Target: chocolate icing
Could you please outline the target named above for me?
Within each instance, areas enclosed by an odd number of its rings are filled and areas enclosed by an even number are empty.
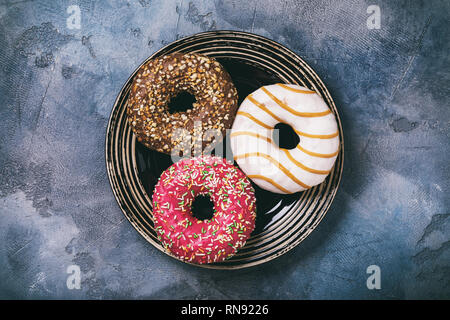
[[[175,53],[150,60],[139,69],[133,81],[127,107],[128,120],[138,140],[147,147],[163,153],[170,154],[174,148],[182,142],[188,142],[188,135],[191,135],[191,145],[200,146],[203,151],[220,133],[224,137],[226,129],[231,128],[238,106],[238,94],[230,76],[220,63],[213,58],[204,55],[194,54]],[[168,105],[171,99],[184,91],[195,96],[196,101],[191,109],[181,112],[170,113]],[[208,130],[213,130],[210,136],[203,135]]]

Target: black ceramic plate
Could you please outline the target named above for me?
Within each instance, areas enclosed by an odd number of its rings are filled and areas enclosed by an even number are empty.
[[[336,194],[342,174],[344,152],[342,127],[336,107],[327,89],[313,70],[296,54],[279,44],[266,38],[245,32],[225,31],[215,31],[198,34],[173,42],[152,55],[142,64],[155,57],[174,52],[193,52],[215,57],[230,74],[238,91],[240,103],[250,93],[262,86],[277,83],[294,83],[307,87],[321,95],[335,115],[338,122],[341,145],[339,155],[332,171],[323,183],[306,191],[290,195],[282,195],[264,191],[255,185],[257,204],[256,228],[244,247],[234,256],[224,262],[198,266],[219,269],[236,269],[260,264],[273,259],[292,249],[311,233],[327,212]],[[161,251],[165,252],[157,237],[153,224],[151,200],[153,189],[161,173],[172,164],[170,156],[148,149],[137,141],[126,120],[126,103],[133,78],[140,65],[126,82],[119,94],[114,105],[107,128],[106,143],[106,160],[107,170],[114,195],[125,216],[143,237]],[[171,103],[173,108],[189,102],[189,97],[180,97]],[[229,148],[228,137],[223,143],[223,149]]]

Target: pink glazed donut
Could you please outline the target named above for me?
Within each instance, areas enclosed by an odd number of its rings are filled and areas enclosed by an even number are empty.
[[[256,208],[256,200],[253,187],[243,172],[222,158],[210,156],[204,156],[181,160],[169,167],[160,177],[153,194],[153,212],[155,228],[158,234],[158,238],[169,253],[184,261],[199,264],[218,262],[225,260],[235,254],[246,242],[255,226]],[[202,220],[195,218],[191,210],[194,199],[199,196],[208,196],[214,204],[214,212],[212,218]]]

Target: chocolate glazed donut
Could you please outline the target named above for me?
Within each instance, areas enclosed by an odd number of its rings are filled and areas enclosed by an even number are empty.
[[[147,147],[163,153],[170,154],[178,144],[186,142],[190,135],[192,145],[201,145],[203,151],[214,139],[203,134],[208,130],[214,130],[216,137],[220,134],[224,137],[226,129],[231,128],[238,105],[237,91],[229,75],[219,62],[213,58],[198,54],[175,53],[150,60],[139,69],[134,79],[128,101],[127,113],[129,123],[138,140]],[[187,92],[194,96],[196,100],[192,108],[182,112],[171,113],[168,106],[171,99],[175,97],[182,92]]]

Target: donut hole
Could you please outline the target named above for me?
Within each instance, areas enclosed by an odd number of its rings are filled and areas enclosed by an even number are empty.
[[[272,133],[272,138],[279,148],[288,149],[294,149],[299,144],[300,140],[300,139],[298,135],[290,125],[283,123],[278,123],[277,126],[276,124]]]
[[[179,112],[185,112],[188,110],[193,108],[193,104],[197,101],[196,100],[195,96],[186,91],[183,91],[178,94],[170,99],[168,106],[168,110],[171,114]]]
[[[209,195],[198,195],[194,200],[192,204],[192,213],[194,217],[200,220],[205,220],[212,219],[212,218],[214,214],[214,204]]]

